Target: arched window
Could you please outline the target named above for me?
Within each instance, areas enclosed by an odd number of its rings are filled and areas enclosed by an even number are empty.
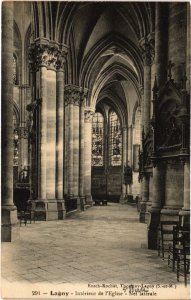
[[[15,55],[13,53],[13,84],[16,85],[17,83],[17,59]]]
[[[109,141],[109,161],[111,166],[120,166],[122,162],[122,137],[120,121],[117,115],[114,111],[111,111],[109,115],[109,134],[110,132]]]
[[[103,166],[103,159],[104,137],[104,119],[102,114],[98,112],[93,116],[92,125],[92,166]]]

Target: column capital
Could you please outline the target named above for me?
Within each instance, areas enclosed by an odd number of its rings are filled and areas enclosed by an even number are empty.
[[[65,105],[71,104],[74,105],[79,106],[81,101],[81,98],[82,88],[78,86],[74,85],[66,85],[64,90],[65,100]]]
[[[140,47],[144,63],[145,66],[149,66],[153,64],[155,52],[154,49],[154,38],[152,33],[149,34],[149,35],[143,38],[139,41],[140,45]]]
[[[86,123],[91,123],[92,121],[93,116],[95,112],[95,110],[91,107],[85,107],[84,115],[84,119]]]
[[[64,45],[59,45],[57,42],[49,40],[45,38],[37,38],[34,43],[32,43],[29,49],[29,64],[32,71],[36,71],[41,67],[46,67],[46,68],[55,70],[61,68],[63,68],[64,62],[65,64],[65,59],[67,52],[67,47]]]

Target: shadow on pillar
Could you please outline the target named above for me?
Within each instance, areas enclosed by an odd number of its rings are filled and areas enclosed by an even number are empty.
[[[63,199],[59,199],[58,201],[57,199],[57,204],[58,216],[58,220],[62,220],[66,218],[66,213],[65,204],[65,200]]]
[[[17,211],[16,207],[12,206],[10,207],[6,206],[2,206],[2,219],[1,224],[2,222],[1,229],[1,241],[4,242],[11,242],[19,239],[20,237],[20,228],[19,223],[17,217]]]
[[[158,233],[158,229],[160,221],[160,210],[150,210],[149,215],[148,233],[148,249],[158,250],[157,249]]]

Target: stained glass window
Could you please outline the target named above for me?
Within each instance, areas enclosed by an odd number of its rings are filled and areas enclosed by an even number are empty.
[[[110,131],[109,142],[109,150],[110,164],[113,166],[120,166],[122,161],[122,137],[120,121],[117,115],[114,111],[111,111],[109,117],[109,127]]]
[[[92,125],[92,166],[103,166],[103,148],[104,148],[103,144],[104,138],[103,139],[104,131],[104,119],[102,114],[98,112],[93,116]]]
[[[13,160],[13,164],[14,166],[18,166],[19,158],[19,137],[17,127],[18,129],[17,125],[18,127],[16,116],[14,112],[13,117],[13,143],[14,149]]]
[[[15,84],[16,86],[17,82],[17,60],[14,54],[13,56],[13,84]]]

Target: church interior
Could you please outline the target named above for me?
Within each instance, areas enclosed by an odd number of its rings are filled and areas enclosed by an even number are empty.
[[[173,226],[176,222],[178,228],[186,228],[189,232],[190,212],[190,155],[189,150],[190,106],[190,2],[116,2],[18,1],[4,1],[2,6],[2,74],[1,129],[1,162],[2,242],[15,242],[20,239],[20,234],[30,227],[28,219],[32,220],[32,226],[40,228],[40,224],[51,231],[51,224],[55,221],[65,226],[71,214],[93,214],[94,210],[100,212],[109,212],[110,206],[115,208],[120,220],[119,207],[122,216],[128,208],[137,214],[137,226],[145,226],[145,241],[147,249],[160,251],[162,225],[165,224]]]

